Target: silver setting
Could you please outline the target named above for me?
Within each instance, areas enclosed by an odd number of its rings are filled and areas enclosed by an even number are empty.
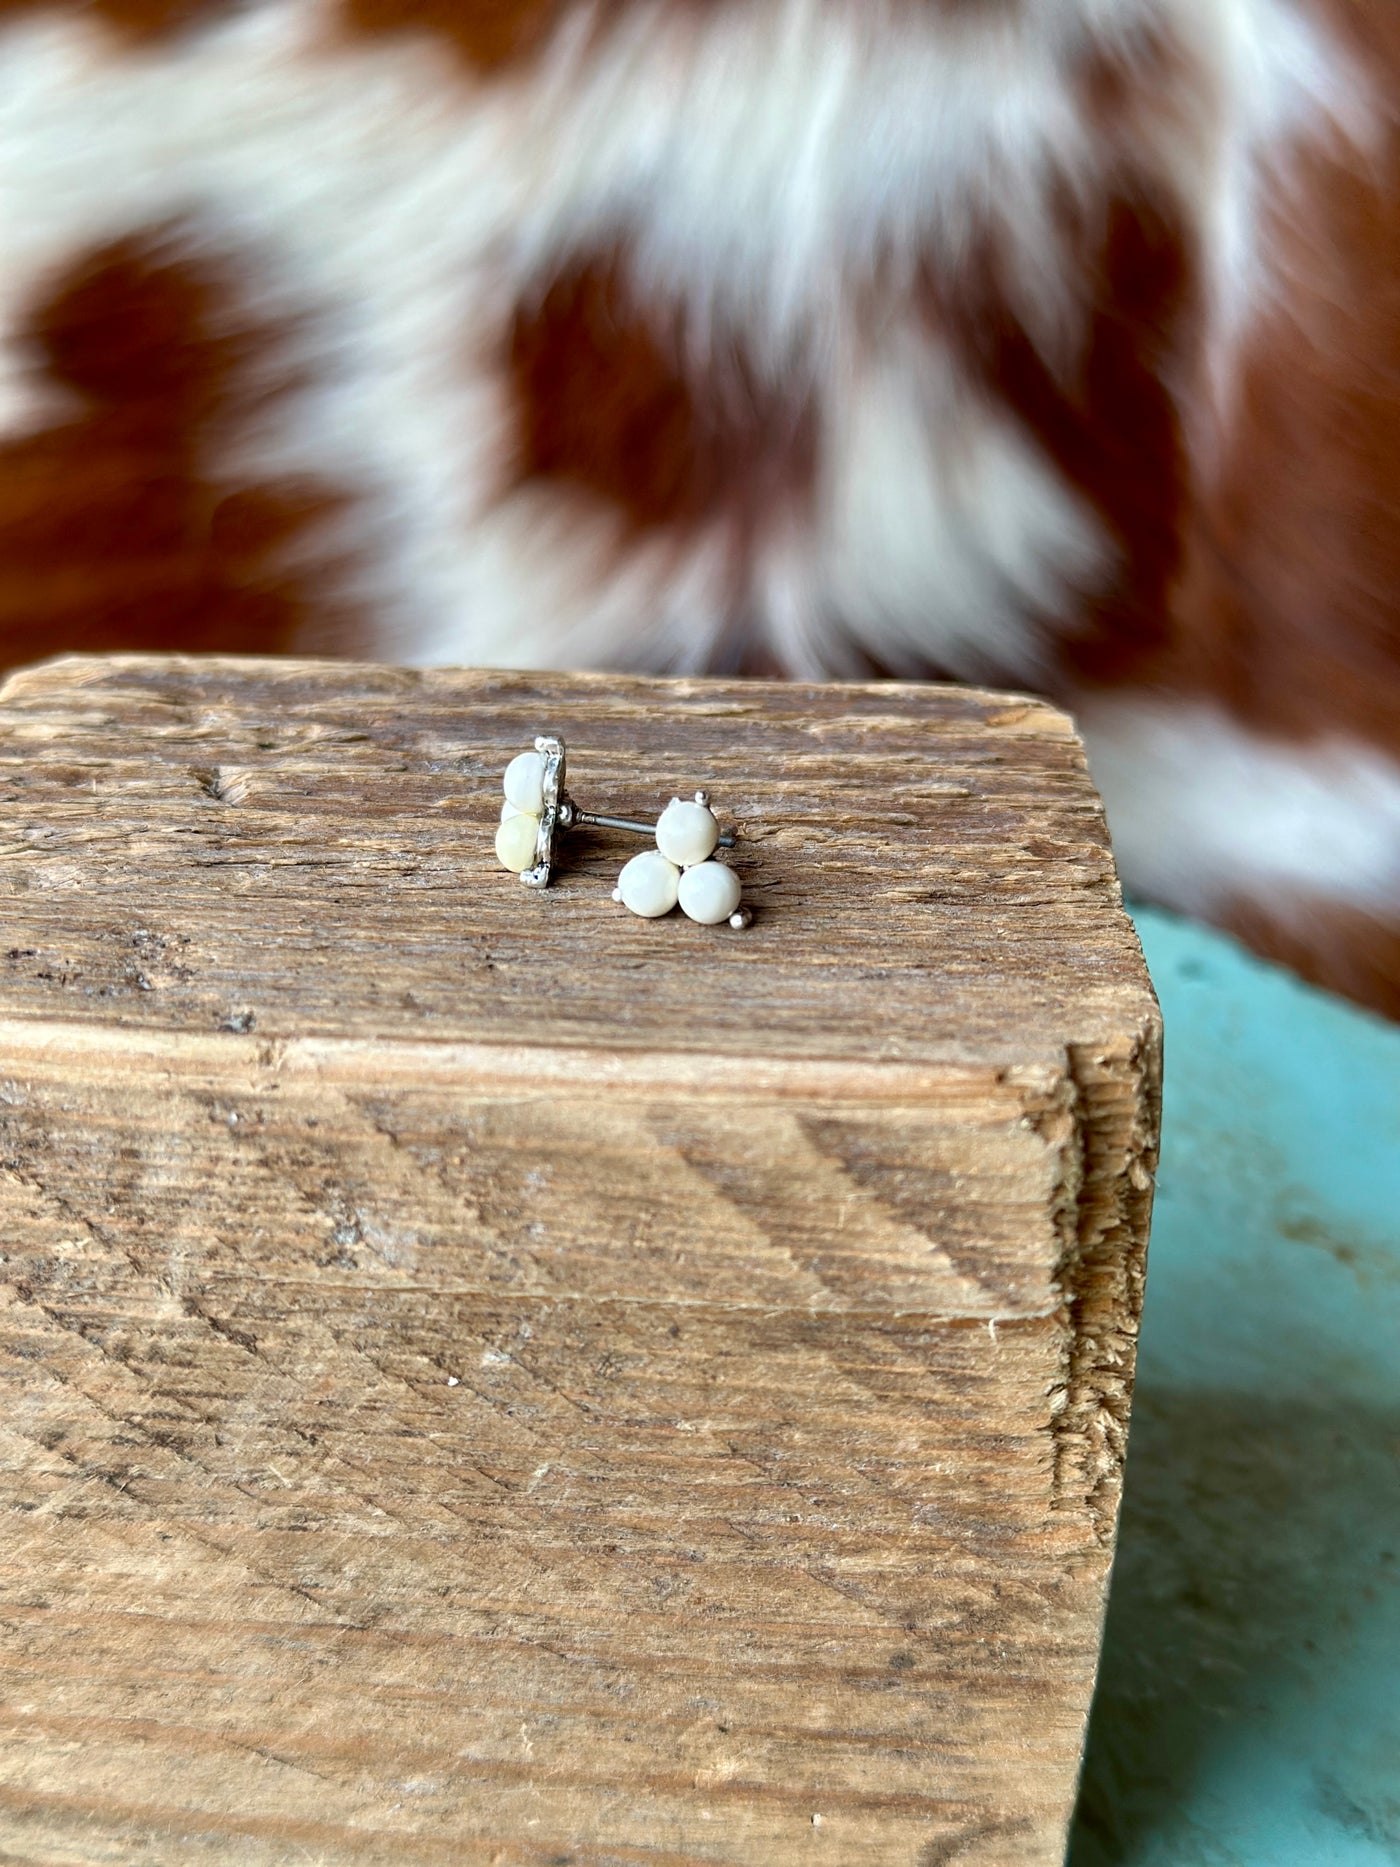
[[[548,887],[551,878],[556,828],[569,828],[573,818],[562,815],[565,809],[571,811],[564,788],[566,773],[566,750],[562,739],[543,734],[535,739],[534,748],[545,758],[542,785],[542,808],[537,837],[535,866],[521,873],[520,880],[524,885],[536,888]]]

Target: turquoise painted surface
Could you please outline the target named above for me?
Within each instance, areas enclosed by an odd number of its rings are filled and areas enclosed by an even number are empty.
[[[1146,911],[1137,920],[1166,1017],[1167,1075],[1163,1146],[1120,1543],[1071,1867],[1379,1867],[1400,1861],[1400,1032],[1257,963],[1219,935]]]

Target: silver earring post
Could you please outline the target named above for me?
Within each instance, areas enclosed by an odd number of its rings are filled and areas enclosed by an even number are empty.
[[[579,826],[593,826],[623,830],[648,837],[654,837],[657,827],[656,823],[585,811],[577,806],[566,796],[561,802],[558,819],[559,827],[566,830]],[[728,849],[735,847],[736,839],[733,830],[721,830],[717,845]],[[694,802],[704,808],[708,808],[708,794],[702,790],[694,793]]]

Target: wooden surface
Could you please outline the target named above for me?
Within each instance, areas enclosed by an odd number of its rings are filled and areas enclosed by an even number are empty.
[[[1049,1863],[1060,1856],[1090,1693],[1118,1493],[1156,1127],[1158,1021],[1076,741],[1062,715],[1024,698],[915,687],[801,688],[140,659],[60,663],[13,677],[0,700],[0,879],[7,941],[0,1039],[4,1536],[0,1557],[6,1740],[0,1751],[0,1858],[41,1863],[693,1863]],[[569,740],[571,789],[586,806],[642,813],[702,783],[745,831],[735,859],[758,917],[748,933],[634,921],[608,899],[627,841],[589,839],[547,895],[523,891],[490,854],[503,763],[545,728]]]

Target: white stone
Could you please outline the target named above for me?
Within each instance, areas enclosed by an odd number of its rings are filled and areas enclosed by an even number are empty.
[[[683,912],[691,919],[705,925],[715,925],[728,919],[740,907],[741,883],[735,871],[719,861],[704,861],[685,870],[680,879],[678,897]]]
[[[524,811],[507,799],[502,804],[499,822],[504,823],[511,818],[522,815],[536,815],[540,813]]]
[[[667,913],[676,906],[681,877],[679,868],[657,850],[646,850],[629,861],[624,867],[619,878],[617,896],[631,912],[645,918],[657,918]]]
[[[504,772],[503,787],[507,801],[523,812],[539,814],[543,807],[543,782],[545,763],[544,756],[534,750],[518,754],[509,764]]]
[[[503,867],[517,875],[534,866],[540,818],[521,812],[503,820],[498,829],[495,841],[496,854]]]
[[[657,846],[661,853],[672,862],[684,867],[705,862],[717,846],[719,837],[719,825],[714,815],[706,805],[675,799],[663,811],[656,827]]]

